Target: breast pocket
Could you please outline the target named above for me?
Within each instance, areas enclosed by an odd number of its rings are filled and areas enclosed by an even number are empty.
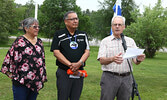
[[[106,57],[111,57],[116,55],[114,54],[118,54],[118,47],[114,46],[112,47],[108,47],[106,50]]]

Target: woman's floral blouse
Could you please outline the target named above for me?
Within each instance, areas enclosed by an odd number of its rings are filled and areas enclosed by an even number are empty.
[[[8,51],[4,60],[1,71],[5,74],[10,78],[17,81],[21,84],[25,85],[26,86],[32,90],[38,92],[44,85],[43,83],[47,81],[45,63],[45,54],[42,42],[42,40],[38,38],[37,41],[38,42],[34,45],[29,42],[25,37],[21,36],[19,36],[14,42],[11,47]]]

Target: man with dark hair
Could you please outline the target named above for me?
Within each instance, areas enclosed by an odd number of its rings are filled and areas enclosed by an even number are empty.
[[[83,80],[84,78],[78,75],[78,70],[83,70],[84,65],[85,67],[85,62],[89,56],[89,47],[87,35],[85,32],[77,30],[78,25],[79,23],[79,19],[75,11],[68,11],[64,16],[64,22],[66,26],[66,28],[61,30],[56,31],[56,32],[53,39],[51,47],[51,51],[57,59],[56,62],[56,64],[58,67],[56,74],[57,80],[58,98],[58,100],[68,100],[70,97],[70,100],[79,100],[82,90],[83,84]],[[73,72],[75,73],[72,75],[68,75],[67,72],[68,69],[71,69],[72,73]]]

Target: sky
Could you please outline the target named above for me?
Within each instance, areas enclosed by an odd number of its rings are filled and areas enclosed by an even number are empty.
[[[103,0],[77,0],[76,3],[79,7],[80,6],[82,11],[88,9],[91,11],[93,10],[96,11],[99,9],[100,9],[100,3],[99,5],[98,1],[103,2],[105,1]],[[137,5],[139,5],[140,11],[141,12],[145,11],[143,10],[144,6],[149,6],[150,4],[151,7],[155,6],[155,3],[159,0],[134,0]],[[26,2],[30,1],[28,0],[15,0],[16,3],[23,4],[23,5],[27,3]],[[167,7],[167,0],[162,0],[162,5],[163,7]],[[36,4],[37,3],[41,5],[42,4],[44,0],[34,0]]]

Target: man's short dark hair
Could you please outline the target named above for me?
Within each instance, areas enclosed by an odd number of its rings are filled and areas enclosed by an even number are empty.
[[[73,11],[69,11],[65,13],[64,16],[63,20],[64,20],[68,18],[68,14],[72,13],[76,13],[77,15],[77,13]]]

